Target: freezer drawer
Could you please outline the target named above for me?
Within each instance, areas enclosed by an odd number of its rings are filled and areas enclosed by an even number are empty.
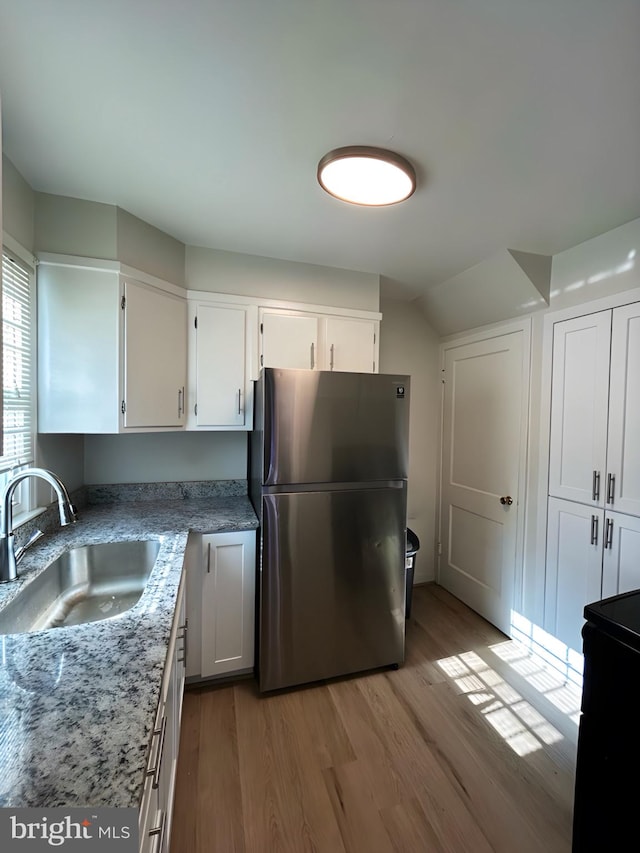
[[[404,658],[406,481],[393,488],[267,494],[263,496],[262,556],[260,578],[259,676],[260,690],[266,691],[402,662]]]
[[[407,478],[409,398],[409,377],[397,375],[341,373],[264,368],[261,375],[257,398],[264,411],[257,416],[263,436],[262,481],[263,485],[366,482]]]

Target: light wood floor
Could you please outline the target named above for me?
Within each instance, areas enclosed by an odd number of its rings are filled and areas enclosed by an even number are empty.
[[[261,697],[253,680],[188,691],[185,696],[171,853],[307,853],[441,853],[570,853],[579,688],[568,683],[434,583],[415,588],[411,620],[408,624],[406,664],[397,671],[381,671]]]

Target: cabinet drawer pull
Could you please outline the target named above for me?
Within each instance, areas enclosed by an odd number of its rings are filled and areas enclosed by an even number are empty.
[[[184,411],[184,387],[178,389],[178,418],[180,418]]]
[[[333,371],[334,367],[334,347],[333,343],[330,347],[330,370]]]
[[[613,543],[613,531],[614,523],[612,519],[607,519],[606,523],[604,549],[612,549]]]
[[[182,663],[186,663],[187,652],[188,638],[188,619],[185,619],[184,625],[179,629],[183,633],[177,638],[182,641],[182,649],[179,651],[182,653],[182,657],[178,656],[178,662]]]
[[[163,714],[162,722],[160,728],[153,731],[153,738],[158,737],[158,745],[155,759],[154,766],[148,768],[146,775],[153,777],[152,786],[155,790],[159,787],[160,777],[160,773],[162,762],[167,724],[167,717]]]
[[[315,345],[312,341],[310,349],[310,366],[313,370],[315,363],[314,353]]]
[[[242,394],[241,389],[238,389],[238,409],[237,414],[240,415],[241,413],[241,398]]]
[[[598,541],[598,517],[592,514],[591,519],[591,534],[590,545],[597,545]]]
[[[600,496],[600,472],[595,470],[593,471],[592,490],[592,498],[594,501],[598,501]]]
[[[166,811],[163,810],[160,825],[149,830],[148,835],[150,837],[154,837],[155,844],[153,853],[159,853],[162,851],[164,843],[164,838],[166,826]]]
[[[609,473],[607,480],[607,494],[606,501],[609,505],[614,503],[615,485],[615,475]]]

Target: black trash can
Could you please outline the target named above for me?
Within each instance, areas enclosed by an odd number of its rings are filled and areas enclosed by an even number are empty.
[[[412,595],[413,587],[416,553],[420,547],[420,543],[418,538],[414,531],[407,527],[407,529],[405,568],[406,572],[405,614],[405,619],[409,619],[411,614]]]

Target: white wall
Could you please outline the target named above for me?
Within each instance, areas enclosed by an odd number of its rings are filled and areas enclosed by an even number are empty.
[[[304,302],[320,305],[375,311],[379,311],[380,287],[379,276],[372,274],[199,247],[186,246],[186,274],[187,288],[195,290]]]
[[[120,208],[116,208],[117,214],[117,256],[119,261],[179,286],[185,286],[185,245],[171,236]]]
[[[84,483],[89,484],[195,481],[204,480],[247,479],[247,432],[181,432],[120,435],[86,435],[85,440],[84,465]]]
[[[1,176],[2,184],[2,191],[3,229],[21,245],[30,252],[34,252],[34,234],[35,194],[22,176],[8,159],[3,155]]]
[[[416,558],[414,582],[418,583],[435,579],[436,496],[437,492],[441,385],[439,371],[439,339],[418,309],[411,303],[384,300],[381,307],[383,315],[380,336],[380,373],[408,373],[411,377],[410,436],[409,456],[408,525],[418,536],[421,546]]]
[[[109,260],[117,260],[117,229],[116,208],[112,205],[43,193],[35,193],[35,246],[34,251],[67,254]]]

